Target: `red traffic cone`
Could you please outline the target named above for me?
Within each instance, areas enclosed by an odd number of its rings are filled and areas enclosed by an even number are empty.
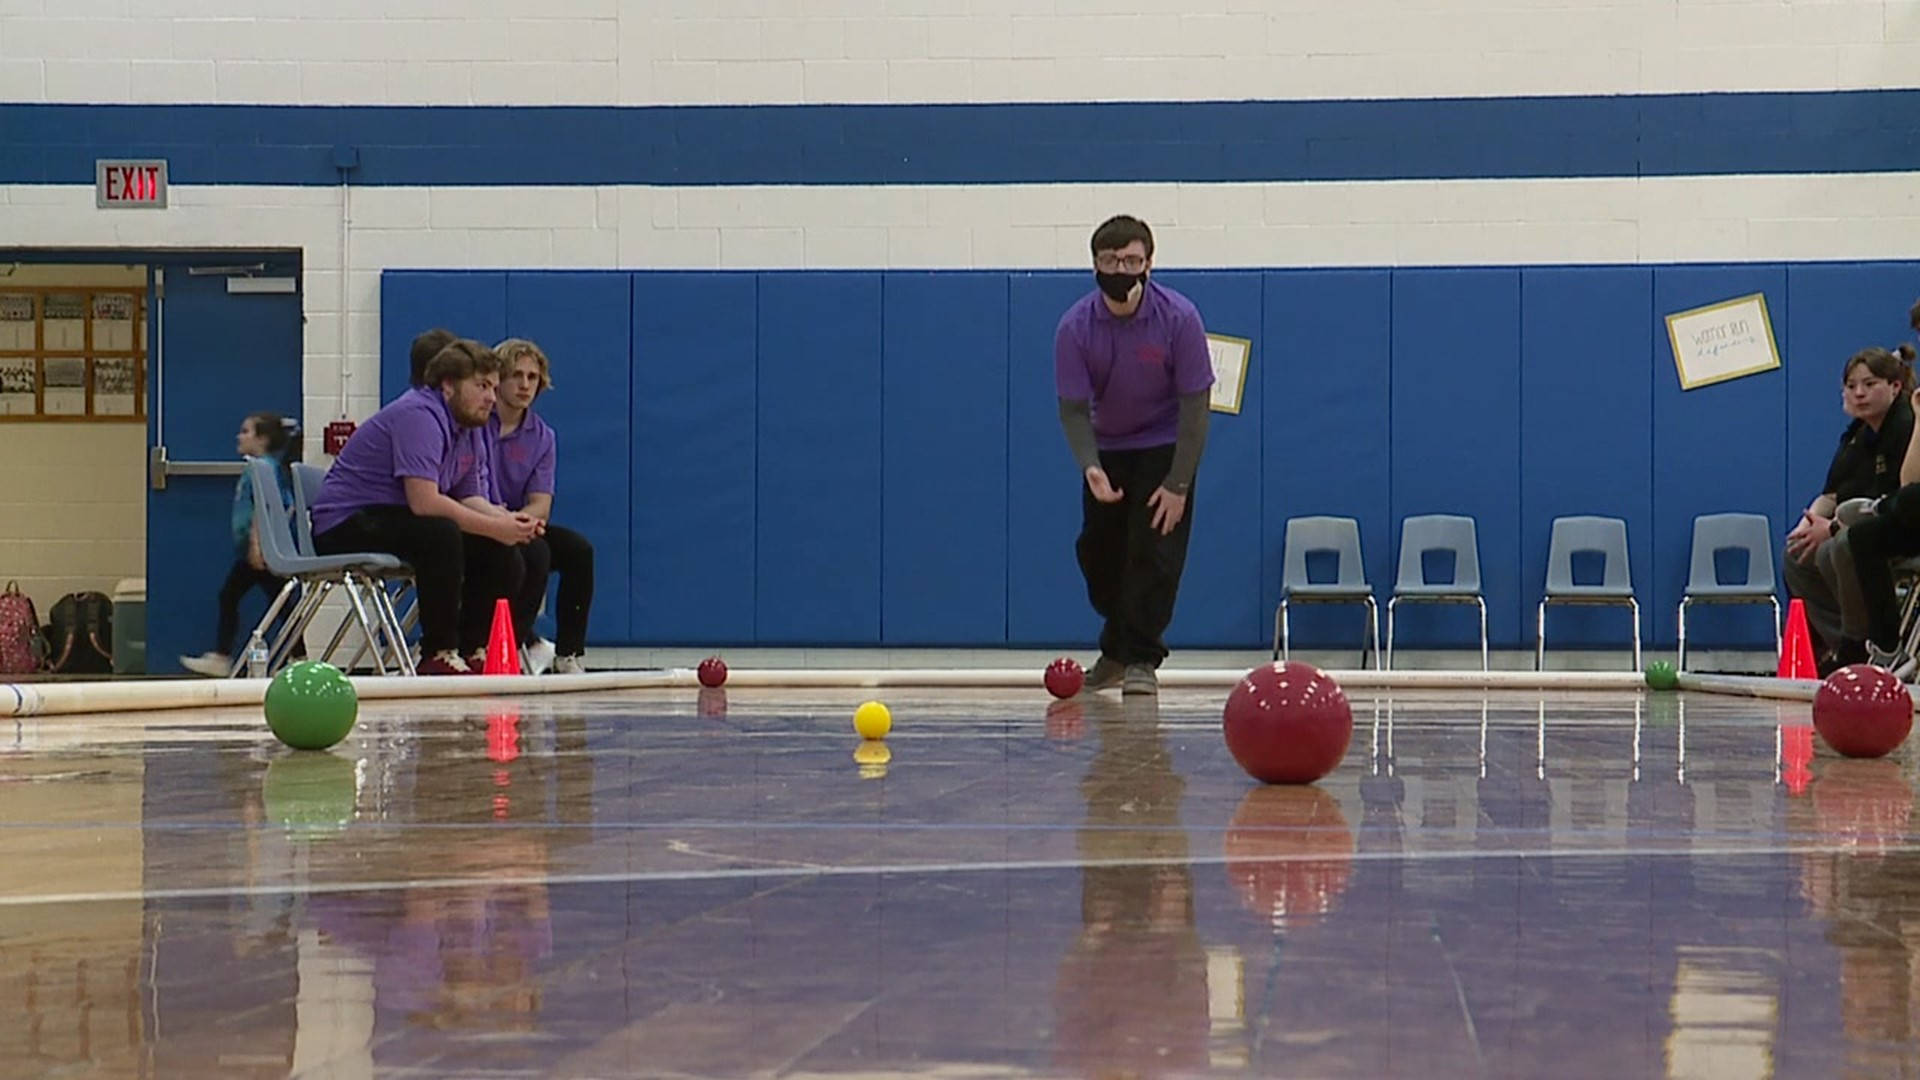
[[[1776,677],[1800,679],[1817,679],[1818,675],[1802,599],[1795,598],[1790,601]]]
[[[517,675],[521,673],[509,601],[500,597],[496,603],[483,672],[487,675]]]

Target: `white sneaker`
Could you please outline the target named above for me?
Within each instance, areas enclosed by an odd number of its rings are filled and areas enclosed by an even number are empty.
[[[551,672],[558,675],[581,674],[587,673],[582,656],[564,656],[555,658],[552,665]]]
[[[529,674],[534,675],[544,674],[554,663],[556,650],[553,643],[543,638],[536,637],[526,650],[526,662]]]
[[[210,651],[194,657],[183,656],[179,658],[180,665],[191,672],[208,677],[219,678],[228,677],[232,672],[232,660],[229,655]]]

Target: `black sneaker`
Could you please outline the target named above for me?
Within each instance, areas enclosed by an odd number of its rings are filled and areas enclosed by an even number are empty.
[[[1087,672],[1082,687],[1082,693],[1102,691],[1120,687],[1128,668],[1117,661],[1103,655]]]

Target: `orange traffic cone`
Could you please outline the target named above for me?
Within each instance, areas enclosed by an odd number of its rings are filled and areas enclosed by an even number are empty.
[[[1817,679],[1818,675],[1802,599],[1794,598],[1790,602],[1777,670],[1778,678]]]
[[[496,603],[483,672],[487,675],[517,675],[521,673],[509,601],[500,597]]]

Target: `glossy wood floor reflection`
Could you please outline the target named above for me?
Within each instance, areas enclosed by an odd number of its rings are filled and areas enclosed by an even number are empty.
[[[1217,733],[1221,693],[1055,703],[1034,692],[895,692],[895,731],[881,748],[851,734],[852,692],[704,692],[370,705],[350,741],[328,755],[283,751],[249,710],[25,721],[0,730],[0,1076],[122,1077],[710,1076],[1877,1077],[1920,1073],[1920,852],[1910,760],[1848,761],[1813,754],[1806,707],[1718,697],[1632,694],[1356,694],[1356,733],[1345,765],[1313,788],[1257,788],[1235,767]]]

